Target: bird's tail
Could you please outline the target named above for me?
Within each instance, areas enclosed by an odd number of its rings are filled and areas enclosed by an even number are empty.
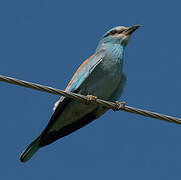
[[[21,155],[20,157],[20,161],[25,163],[26,162],[36,153],[36,150],[37,152],[40,147],[39,145],[40,143],[40,138],[39,137],[33,141],[25,150]]]

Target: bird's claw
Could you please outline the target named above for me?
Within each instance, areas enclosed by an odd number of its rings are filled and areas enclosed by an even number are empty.
[[[112,110],[117,111],[124,107],[126,103],[127,102],[123,102],[115,101],[116,107]]]
[[[87,95],[87,99],[88,98],[86,103],[84,104],[88,105],[97,100],[97,97],[92,95]]]

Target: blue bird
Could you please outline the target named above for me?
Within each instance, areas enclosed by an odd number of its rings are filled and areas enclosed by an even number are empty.
[[[94,100],[96,97],[113,102],[119,99],[123,91],[126,81],[126,77],[123,72],[123,60],[124,50],[129,41],[130,35],[141,25],[134,25],[136,26],[127,27],[119,26],[112,29],[105,33],[100,41],[96,50],[94,54],[89,58],[83,62],[74,75],[72,79],[69,83],[65,91],[70,92],[78,93],[79,94],[88,95],[90,101]],[[98,105],[92,104],[83,104],[75,100],[67,98],[61,97],[59,101],[55,105],[53,114],[48,124],[41,134],[34,140],[20,156],[20,160],[24,162],[28,161],[38,149],[51,143],[81,128],[99,117],[105,113],[108,109],[104,107]]]

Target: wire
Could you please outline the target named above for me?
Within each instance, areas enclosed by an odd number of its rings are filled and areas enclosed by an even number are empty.
[[[100,105],[105,107],[109,109],[126,111],[130,113],[138,114],[143,116],[150,117],[157,119],[166,121],[174,123],[181,124],[181,119],[179,118],[174,117],[162,114],[149,111],[132,107],[125,105],[119,105],[119,102],[116,103],[103,100],[99,99],[95,99],[94,101],[90,101],[88,97],[83,95],[74,93],[70,93],[57,89],[50,87],[37,84],[21,80],[5,76],[1,75],[0,76],[0,81],[6,82],[12,84],[21,86],[25,87],[30,88],[41,91],[63,96],[74,99],[81,102],[82,103],[87,103],[87,102]]]

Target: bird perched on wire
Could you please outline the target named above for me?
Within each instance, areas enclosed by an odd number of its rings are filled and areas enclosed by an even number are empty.
[[[78,93],[79,94],[88,95],[89,101],[94,101],[98,97],[105,100],[110,101],[117,101],[120,97],[123,91],[126,81],[126,77],[123,72],[123,60],[124,50],[127,44],[131,34],[138,28],[141,26],[136,24],[135,26],[127,27],[119,26],[112,29],[105,33],[100,41],[96,50],[94,54],[89,58],[83,62],[74,75],[72,79],[69,83],[65,91],[70,92]],[[48,124],[41,134],[34,140],[20,156],[20,160],[24,162],[28,161],[38,149],[51,143],[81,128],[99,117],[103,114],[108,110],[104,107],[97,105],[89,103],[83,104],[79,102],[72,99],[61,97],[59,101],[55,105],[53,114]]]

